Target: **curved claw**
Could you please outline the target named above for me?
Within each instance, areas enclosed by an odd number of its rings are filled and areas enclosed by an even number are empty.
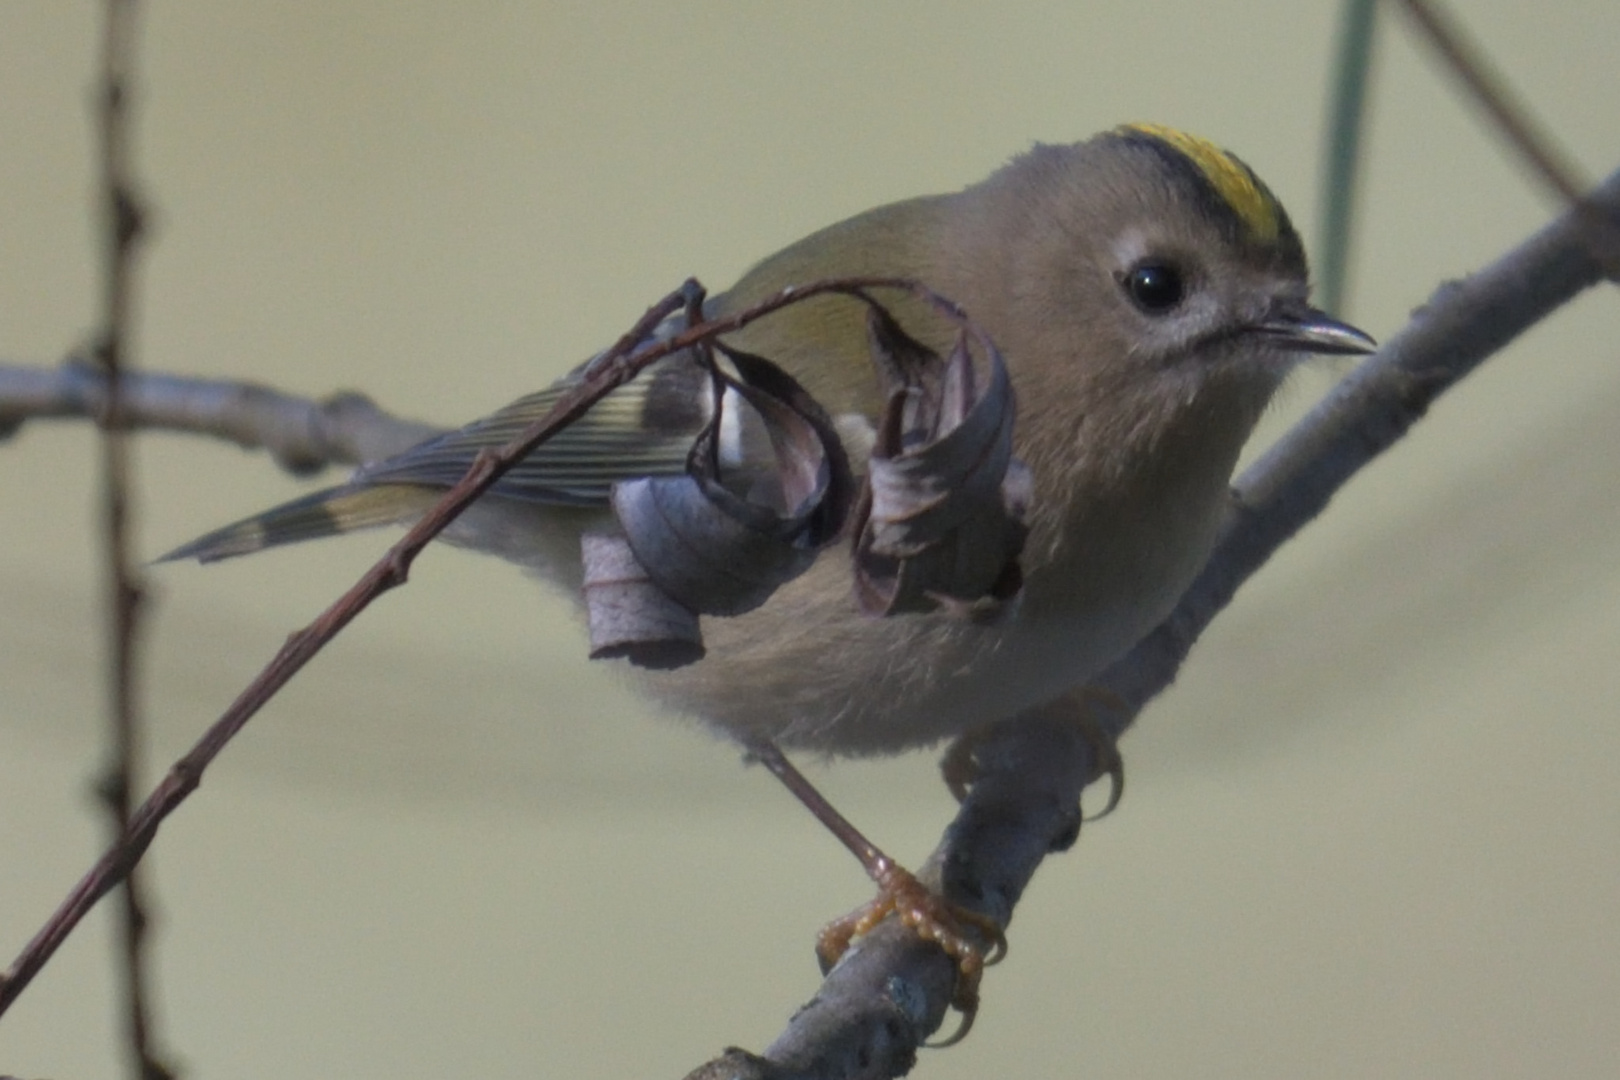
[[[1105,688],[1087,685],[1072,691],[1070,697],[1078,707],[1074,714],[1064,717],[1064,724],[1074,729],[1089,747],[1096,763],[1095,771],[1085,780],[1088,784],[1106,775],[1111,783],[1107,805],[1097,813],[1084,817],[1082,821],[1094,821],[1106,816],[1118,806],[1124,794],[1124,765],[1114,737],[1103,723],[1094,717],[1087,705],[1094,703],[1110,711],[1125,713],[1130,709],[1128,703],[1116,693]],[[940,760],[941,775],[948,789],[959,804],[963,802],[982,771],[977,754],[981,746],[996,728],[994,724],[971,730],[954,740]]]
[[[936,1049],[944,1049],[955,1045],[963,1040],[971,1032],[977,1013],[979,1003],[976,988],[970,1000],[964,1001],[960,992],[953,998],[952,1007],[957,1009],[960,1019],[956,1029],[949,1038],[939,1041],[929,1041],[922,1044],[925,1048]]]
[[[979,767],[975,754],[986,730],[981,728],[967,732],[954,740],[940,760],[940,768],[943,780],[951,794],[959,804],[965,801],[969,791],[979,774]]]

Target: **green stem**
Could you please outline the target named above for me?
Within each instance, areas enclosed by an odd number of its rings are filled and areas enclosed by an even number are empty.
[[[1365,127],[1365,106],[1370,72],[1377,0],[1346,0],[1342,7],[1329,104],[1329,129],[1322,162],[1320,201],[1320,232],[1315,247],[1317,266],[1317,297],[1319,305],[1329,313],[1340,314],[1345,298],[1362,134]]]

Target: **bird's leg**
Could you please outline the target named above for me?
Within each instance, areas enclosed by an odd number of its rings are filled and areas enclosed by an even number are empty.
[[[817,952],[823,971],[829,971],[856,938],[870,931],[892,914],[921,938],[939,945],[957,964],[958,976],[952,1004],[964,1017],[958,1031],[943,1046],[959,1041],[971,1027],[978,1005],[978,988],[984,967],[999,960],[1007,949],[1003,929],[990,917],[954,905],[884,853],[828,802],[775,744],[768,741],[750,745],[750,756],[775,775],[856,858],[879,888],[875,899],[824,927],[818,935]]]

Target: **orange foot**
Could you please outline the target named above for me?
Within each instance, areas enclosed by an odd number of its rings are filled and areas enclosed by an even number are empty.
[[[970,1032],[979,1004],[978,990],[984,968],[1002,959],[1008,946],[1002,928],[990,917],[952,904],[920,882],[913,874],[883,856],[880,865],[868,869],[880,888],[874,900],[824,927],[818,936],[817,953],[824,973],[831,970],[856,938],[867,933],[892,914],[922,939],[937,944],[957,963],[958,975],[951,1004],[963,1017],[957,1031],[946,1041],[929,1045],[943,1048],[959,1042]]]

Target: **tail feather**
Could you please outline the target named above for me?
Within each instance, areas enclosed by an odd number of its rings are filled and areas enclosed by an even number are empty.
[[[412,485],[386,484],[370,486],[345,486],[326,489],[289,502],[211,532],[160,557],[158,563],[193,558],[203,563],[249,554],[273,547],[409,520],[426,509],[436,495],[432,490]]]

